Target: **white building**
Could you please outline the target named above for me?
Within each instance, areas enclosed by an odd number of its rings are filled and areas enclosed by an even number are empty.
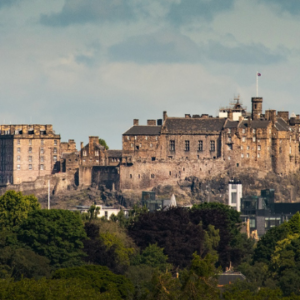
[[[228,205],[235,209],[239,212],[241,211],[241,207],[242,189],[242,183],[238,180],[230,180],[228,184],[229,189],[228,190]]]
[[[95,205],[96,208],[99,207],[99,210],[97,216],[98,218],[105,217],[106,219],[110,219],[111,215],[113,215],[113,213],[116,217],[117,215],[121,210],[120,208],[114,208],[113,206]],[[76,211],[80,211],[82,213],[87,213],[90,208],[90,206],[76,206]],[[125,210],[123,209],[125,216],[127,216],[129,210]]]

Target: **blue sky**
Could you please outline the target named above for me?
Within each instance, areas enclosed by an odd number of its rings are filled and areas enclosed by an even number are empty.
[[[75,139],[78,146],[80,141],[87,143],[89,135],[97,135],[105,139],[113,150],[121,147],[121,136],[131,125],[134,118],[140,119],[140,124],[146,124],[146,119],[160,119],[164,110],[171,116],[182,116],[186,113],[197,114],[207,113],[216,115],[219,106],[226,106],[233,97],[239,94],[244,104],[250,108],[251,97],[255,95],[255,75],[257,71],[262,73],[259,83],[259,95],[264,97],[264,109],[288,110],[300,114],[299,89],[300,67],[300,0],[262,0],[125,0],[1,0],[0,6],[0,95],[2,102],[0,113],[0,123],[51,123],[64,140]]]

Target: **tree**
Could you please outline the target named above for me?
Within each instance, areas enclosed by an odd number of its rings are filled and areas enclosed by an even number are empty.
[[[134,289],[131,283],[125,276],[121,275],[117,275],[111,272],[107,267],[100,266],[86,265],[88,266],[74,267],[75,268],[61,269],[57,270],[53,275],[52,279],[79,279],[83,282],[88,284],[92,288],[100,292],[113,291],[117,292],[121,298],[126,299],[134,293]]]
[[[192,255],[196,250],[197,254],[203,246],[204,240],[204,232],[202,228],[199,224],[200,220],[195,224],[190,220],[189,210],[182,208],[173,208],[166,211],[159,211],[141,214],[139,218],[131,223],[128,228],[129,234],[140,248],[143,250],[149,246],[149,244],[157,244],[157,246],[164,249],[164,254],[168,255],[168,262],[172,264],[176,267],[185,267],[189,265],[192,259]]]
[[[50,261],[51,265],[56,268],[70,266],[79,265],[84,254],[82,251],[83,245],[82,241],[87,237],[79,214],[65,210],[53,209],[51,210],[38,210],[30,212],[27,219],[20,225],[20,229],[18,233],[18,239],[23,243],[31,248],[35,253],[47,257]]]
[[[0,197],[0,223],[3,230],[4,226],[7,230],[12,230],[21,224],[22,221],[26,219],[28,215],[31,211],[35,211],[40,209],[40,205],[38,202],[37,198],[32,195],[23,196],[21,192],[17,192],[10,190],[12,191],[7,191],[4,195]]]
[[[139,265],[141,264],[149,266],[153,268],[157,268],[161,271],[165,271],[170,266],[167,262],[168,258],[168,256],[163,253],[163,249],[158,247],[157,244],[150,244],[148,247],[143,250],[141,254],[137,255],[134,259],[132,263],[132,265]]]
[[[99,144],[105,147],[105,150],[108,150],[109,148],[105,140],[100,138],[99,140]]]

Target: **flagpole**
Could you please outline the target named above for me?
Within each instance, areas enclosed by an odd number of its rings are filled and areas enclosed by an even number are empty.
[[[258,97],[258,72],[256,72],[256,97]]]

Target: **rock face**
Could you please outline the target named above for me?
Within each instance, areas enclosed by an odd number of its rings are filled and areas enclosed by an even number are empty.
[[[278,176],[271,172],[267,173],[259,173],[255,170],[248,169],[246,173],[242,172],[233,174],[229,172],[213,177],[202,179],[192,176],[180,180],[174,185],[159,185],[153,188],[158,199],[170,199],[171,195],[175,194],[178,205],[187,205],[206,202],[218,202],[226,204],[228,200],[228,181],[233,178],[241,180],[243,187],[243,195],[260,195],[261,189],[275,189],[275,200],[278,202],[300,202],[300,189],[299,185],[300,179],[300,172],[295,173],[285,176]],[[115,205],[129,208],[136,204],[140,203],[142,190],[111,191],[104,186],[94,184],[90,187],[86,188],[70,184],[65,190],[61,189],[51,194],[51,208],[57,208],[70,209],[78,205],[90,205],[94,204]],[[39,194],[38,197],[43,207],[47,207],[47,194]]]

